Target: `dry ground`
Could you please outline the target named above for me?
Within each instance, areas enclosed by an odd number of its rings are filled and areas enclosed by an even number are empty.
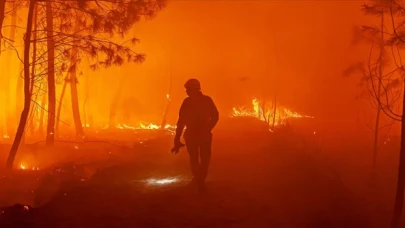
[[[0,227],[68,227],[246,227],[327,228],[340,227],[349,228],[388,227],[392,209],[395,186],[397,148],[394,142],[382,148],[377,178],[372,182],[369,175],[371,156],[366,144],[354,138],[341,138],[325,142],[309,135],[293,136],[289,133],[262,135],[218,133],[214,136],[213,155],[206,195],[199,195],[195,189],[188,186],[189,176],[187,151],[183,150],[177,156],[169,153],[173,136],[157,136],[150,140],[143,139],[149,137],[118,136],[112,144],[98,142],[78,143],[58,142],[54,148],[48,150],[41,144],[23,149],[17,163],[29,157],[31,161],[36,160],[40,167],[38,171],[15,171],[11,173],[3,171],[0,176],[0,207],[4,207],[0,216]],[[162,185],[152,185],[145,181],[152,179],[176,178],[178,182]],[[34,207],[29,209],[9,207],[17,203]],[[1,154],[5,157],[8,146],[3,144]]]

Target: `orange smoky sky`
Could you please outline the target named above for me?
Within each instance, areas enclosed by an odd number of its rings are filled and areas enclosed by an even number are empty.
[[[141,43],[137,45],[136,50],[147,54],[147,60],[141,65],[128,65],[110,71],[113,77],[120,75],[130,75],[131,79],[124,88],[126,96],[134,96],[149,106],[150,112],[159,114],[163,111],[165,95],[168,91],[170,73],[173,78],[172,96],[173,100],[170,116],[171,122],[175,121],[178,107],[185,96],[183,85],[186,80],[193,77],[201,79],[203,91],[213,97],[223,115],[229,113],[234,106],[249,105],[253,97],[264,97],[271,101],[276,93],[280,104],[293,110],[314,116],[318,119],[329,122],[347,122],[355,121],[361,113],[359,105],[365,103],[354,99],[359,94],[358,77],[344,78],[342,72],[351,64],[365,59],[368,54],[368,45],[352,44],[354,27],[367,23],[367,19],[361,11],[361,1],[272,1],[169,1],[167,8],[159,13],[155,19],[139,23],[132,34],[140,39]],[[113,88],[113,84],[107,84]]]
[[[197,78],[201,81],[203,91],[214,99],[222,116],[230,116],[233,107],[250,106],[254,97],[266,99],[270,104],[276,94],[278,104],[302,114],[314,116],[321,123],[338,126],[352,125],[367,115],[373,116],[373,111],[365,101],[354,99],[363,90],[358,86],[360,76],[344,77],[342,72],[355,62],[368,60],[369,43],[353,44],[354,27],[370,23],[370,19],[362,14],[361,1],[195,1],[169,1],[167,7],[153,19],[140,21],[131,31],[127,38],[134,36],[140,39],[140,43],[133,47],[135,51],[146,54],[146,61],[141,64],[130,64],[92,72],[86,67],[80,69],[86,77],[79,76],[79,97],[80,107],[87,105],[86,114],[92,113],[97,123],[108,123],[111,102],[120,89],[120,111],[130,110],[137,115],[136,121],[160,123],[169,91],[169,79],[172,75],[172,101],[167,122],[174,124],[177,118],[178,108],[186,95],[183,86],[184,82],[190,78]],[[64,122],[72,122],[69,99],[67,95],[61,118]],[[58,98],[62,88],[62,83],[58,83],[56,89]],[[20,42],[22,41],[22,31],[16,31]],[[20,65],[17,60],[13,60],[16,70]]]

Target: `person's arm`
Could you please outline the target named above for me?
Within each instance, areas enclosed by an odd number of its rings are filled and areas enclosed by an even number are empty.
[[[217,108],[213,100],[210,97],[209,101],[210,99],[210,111],[211,127],[210,125],[212,131],[213,127],[214,128],[219,120],[219,113]]]
[[[183,132],[183,130],[185,126],[185,114],[187,106],[187,100],[185,99],[182,104],[180,108],[178,121],[177,122],[176,128],[175,139],[174,138],[175,143],[180,142],[180,139]]]

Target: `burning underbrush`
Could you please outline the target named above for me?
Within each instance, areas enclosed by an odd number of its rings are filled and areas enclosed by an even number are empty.
[[[81,160],[85,159],[90,160],[95,159],[94,154],[85,148],[91,147],[98,148],[97,156],[104,156],[110,153],[111,148],[117,148],[126,150],[141,151],[145,149],[147,144],[149,149],[165,140],[165,146],[170,147],[173,136],[176,128],[174,125],[167,124],[163,127],[152,123],[140,123],[136,125],[125,124],[121,123],[112,128],[108,125],[102,126],[91,126],[87,124],[83,125],[86,132],[86,136],[78,139],[74,136],[74,132],[69,133],[56,137],[55,141],[59,146],[51,148],[44,147],[46,141],[33,137],[26,137],[26,143],[22,145],[17,157],[15,167],[20,170],[28,170],[35,171],[46,168],[58,163],[75,160]],[[234,108],[230,116],[225,118],[223,116],[214,130],[215,137],[225,141],[235,141],[241,143],[248,143],[253,146],[262,141],[282,143],[287,139],[292,143],[297,143],[297,138],[305,134],[310,136],[310,140],[315,141],[319,138],[312,123],[313,117],[299,114],[288,109],[280,107],[266,107],[263,102],[253,98],[251,108],[244,107]],[[7,136],[1,141],[4,143],[2,156],[5,160],[7,144],[11,144],[11,138]],[[303,122],[306,127],[305,131],[299,128]],[[59,152],[73,150],[66,155]],[[299,138],[298,143],[302,143]]]
[[[252,101],[251,107],[245,106],[234,108],[230,114],[225,119],[223,115],[219,123],[222,124],[224,129],[232,129],[236,135],[240,132],[263,133],[267,131],[273,132],[276,131],[284,131],[292,129],[292,125],[296,125],[297,120],[309,120],[314,119],[314,117],[300,114],[289,109],[279,106],[266,106],[266,102],[254,98]],[[137,124],[133,124],[119,123],[114,126],[104,125],[97,125],[83,124],[87,138],[103,138],[107,137],[111,139],[114,138],[120,141],[127,141],[126,136],[136,134],[136,138],[140,135],[146,135],[148,138],[150,134],[154,134],[157,132],[163,132],[167,134],[174,134],[176,127],[175,125],[167,124],[163,126],[153,123],[140,122]],[[29,129],[26,133],[28,141],[31,142],[38,139],[38,135],[43,135],[36,133],[36,129],[40,129],[41,122],[37,121],[29,124]],[[59,140],[76,140],[75,133],[72,129],[66,129],[63,134],[57,134],[56,137]],[[0,142],[11,143],[14,138],[7,134],[3,136]]]
[[[315,117],[300,114],[289,109],[284,107],[277,107],[276,103],[271,106],[267,106],[265,101],[256,99],[252,99],[252,107],[245,107],[245,106],[237,108],[233,108],[233,113],[230,115],[233,117],[253,117],[264,122],[273,129],[277,127],[285,126],[289,126],[290,119],[307,118],[313,118]]]

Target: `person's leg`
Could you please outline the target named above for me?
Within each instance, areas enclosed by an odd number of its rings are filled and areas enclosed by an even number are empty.
[[[201,182],[204,183],[208,173],[208,170],[211,158],[211,150],[212,140],[212,136],[210,135],[203,139],[200,143],[200,157],[201,161],[200,168]]]
[[[191,171],[193,175],[193,181],[196,181],[199,177],[199,172],[200,168],[199,161],[199,148],[198,141],[194,139],[187,139],[185,140],[186,144],[186,147],[189,154],[190,163]]]

